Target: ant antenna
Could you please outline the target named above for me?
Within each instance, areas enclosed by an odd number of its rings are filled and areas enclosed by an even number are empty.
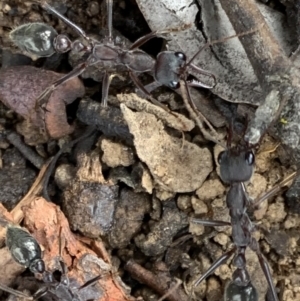
[[[218,40],[214,40],[210,42],[208,42],[203,46],[199,49],[199,50],[189,61],[186,65],[192,67],[192,61],[205,49],[216,44],[224,43],[225,42],[236,37],[241,37],[247,35],[248,35],[257,31],[258,29],[259,28],[255,28],[245,32],[237,34],[223,38]]]
[[[223,148],[227,148],[226,147],[223,143],[219,141],[217,132],[206,118],[197,108],[192,100],[189,89],[187,81],[184,78],[180,80],[180,87],[183,100],[186,107],[191,117],[197,124],[201,131],[201,132],[206,139],[215,143],[222,146]],[[212,133],[211,135],[204,127],[201,121],[202,120],[208,126]]]

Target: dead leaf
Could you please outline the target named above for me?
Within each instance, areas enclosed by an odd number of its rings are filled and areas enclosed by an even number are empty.
[[[36,108],[36,100],[43,91],[47,88],[55,81],[60,78],[62,74],[29,66],[15,66],[7,68],[0,69],[0,100],[7,106],[23,117],[26,121],[23,125],[18,127],[19,132],[25,136],[27,144],[34,144],[44,142],[50,137],[56,139],[71,133],[74,128],[68,124],[64,105],[72,103],[75,99],[84,95],[85,91],[84,87],[81,81],[77,78],[72,79],[61,85],[52,93],[49,99],[45,110],[41,108]],[[38,140],[36,135],[40,136]],[[34,128],[35,132],[31,133]]]

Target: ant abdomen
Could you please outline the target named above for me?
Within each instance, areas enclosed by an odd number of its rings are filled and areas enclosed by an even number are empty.
[[[15,261],[24,266],[29,268],[33,273],[43,273],[45,270],[45,265],[42,259],[42,253],[41,249],[39,245],[33,236],[32,236],[26,231],[19,227],[10,225],[7,227],[6,238],[6,244],[11,254]]]
[[[10,32],[10,38],[15,45],[23,51],[29,53],[30,55],[34,55],[38,57],[47,57],[52,55],[56,52],[53,45],[53,41],[57,35],[57,33],[54,28],[44,23],[38,22],[34,23],[29,23],[19,26]]]
[[[224,301],[240,300],[251,301],[258,301],[258,294],[256,289],[252,284],[251,282],[244,286],[240,286],[234,283],[234,281],[231,281],[227,286],[225,290],[224,299]]]

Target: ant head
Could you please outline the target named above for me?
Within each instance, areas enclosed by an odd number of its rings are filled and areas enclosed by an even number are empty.
[[[66,35],[60,34],[59,36],[58,34],[54,40],[53,44],[56,51],[60,53],[64,53],[70,50],[71,50],[72,43],[71,41]]]
[[[228,132],[227,143],[227,150],[221,152],[218,157],[218,162],[220,165],[220,176],[223,182],[227,183],[244,182],[249,181],[254,171],[255,165],[255,156],[251,145],[244,143],[240,140],[237,143],[237,145],[232,147],[231,145],[233,137],[234,119],[231,119],[229,126]]]
[[[172,89],[178,89],[180,86],[180,80],[183,75],[185,71],[186,57],[184,53],[181,52],[165,51],[158,54],[154,70],[154,77],[157,82]]]
[[[45,264],[43,260],[41,259],[37,259],[33,261],[30,264],[29,268],[31,272],[36,273],[41,273],[41,274],[45,272]]]
[[[244,149],[240,147],[235,147],[222,152],[218,155],[218,162],[220,165],[220,176],[223,182],[228,183],[241,182],[245,182],[250,180],[254,171],[255,156],[253,151],[250,149]]]
[[[17,45],[21,50],[33,55],[40,57],[46,57],[50,56],[56,52],[53,45],[53,41],[57,35],[57,33],[54,28],[44,23],[35,22],[37,23],[32,23],[24,24],[11,31],[9,36],[13,43]]]

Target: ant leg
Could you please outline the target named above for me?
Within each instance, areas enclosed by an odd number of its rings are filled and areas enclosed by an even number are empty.
[[[138,78],[133,72],[129,72],[130,77],[134,83],[137,87],[138,88],[146,95],[146,98],[150,100],[153,104],[158,106],[176,117],[178,117],[165,106],[151,96],[151,95],[145,88]]]
[[[204,116],[197,108],[192,100],[188,86],[185,80],[180,80],[180,91],[185,105],[191,117],[196,123],[200,129],[203,135],[207,140],[212,141],[226,149],[226,146],[221,143],[218,138],[218,134],[210,123]],[[202,120],[209,128],[213,134],[213,135],[208,132],[204,127],[201,121]]]
[[[47,201],[51,201],[47,190],[48,188],[48,184],[51,176],[54,170],[56,164],[59,158],[66,150],[70,148],[71,149],[75,145],[82,140],[83,140],[94,134],[95,134],[95,129],[93,126],[89,126],[82,135],[75,139],[71,141],[62,147],[51,160],[48,166],[44,175],[43,186],[43,190],[42,195]],[[44,276],[47,277],[52,276],[52,274],[44,272]],[[49,280],[44,280],[44,282],[53,282],[52,278]]]
[[[86,62],[75,67],[72,71],[67,74],[63,76],[52,84],[52,85],[43,91],[39,96],[36,101],[36,108],[38,105],[42,106],[46,104],[53,91],[60,85],[68,81],[73,78],[78,76],[83,73],[86,68],[88,65],[88,63]]]
[[[213,226],[211,227],[218,226],[230,226],[231,224],[232,223],[223,221],[215,220],[205,220],[196,218],[192,218],[191,220],[190,218],[190,221],[196,223],[196,224],[200,224],[204,226]]]
[[[269,265],[266,259],[260,251],[260,249],[257,241],[253,238],[251,242],[250,247],[257,255],[259,260],[260,265],[265,276],[272,293],[274,301],[279,301],[277,295],[276,290],[273,283],[271,273],[269,266]]]
[[[112,18],[113,4],[113,0],[106,0],[107,14],[107,18],[108,34],[108,39],[109,43],[113,43],[112,30]]]
[[[102,275],[99,275],[87,281],[81,286],[77,289],[80,290],[82,289],[90,286],[97,282],[98,280],[102,278]]]
[[[262,202],[278,193],[281,189],[287,185],[297,177],[300,175],[300,170],[296,170],[298,171],[294,172],[285,178],[279,183],[277,184],[268,191],[262,196],[257,198],[255,201],[256,202],[252,202],[251,207],[254,209],[258,209],[260,205]]]
[[[129,50],[132,50],[141,46],[147,42],[148,41],[152,39],[152,38],[159,37],[159,35],[170,32],[169,30],[164,30],[160,31],[154,31],[149,33],[144,36],[143,36],[134,42],[131,46]]]
[[[198,285],[212,273],[220,266],[223,264],[236,252],[237,248],[235,246],[234,248],[230,250],[225,253],[213,263],[207,271],[194,283],[194,287],[198,286]]]
[[[45,295],[48,291],[48,287],[43,287],[41,288],[33,294],[33,300],[37,300]]]
[[[271,274],[270,269],[268,263],[266,259],[261,253],[257,253],[257,254],[259,261],[260,264],[266,278],[272,293],[274,301],[279,301],[277,295],[276,290],[273,283]]]
[[[108,71],[104,71],[104,74],[102,82],[102,97],[101,104],[103,107],[107,107],[108,97],[109,88],[112,78],[113,77],[106,72]]]
[[[134,73],[130,71],[129,74],[132,81],[133,81],[137,88],[139,88],[147,97],[151,97],[151,95],[145,88],[138,78],[135,74],[136,73]]]
[[[145,94],[147,99],[151,101],[152,103],[153,104],[163,109],[177,118],[177,116],[165,106],[151,96],[151,95],[145,88],[138,78],[133,72],[129,72],[130,77],[136,86]]]
[[[61,14],[51,6],[45,1],[41,1],[43,2],[40,4],[42,8],[50,12],[69,26],[75,31],[76,31],[78,35],[82,36],[83,38],[89,42],[91,42],[91,40],[86,34],[84,30],[71,21]]]
[[[34,300],[34,298],[26,295],[27,294],[25,294],[21,292],[11,288],[5,285],[1,284],[0,285],[0,289],[14,295],[18,297],[23,298],[27,300]]]
[[[149,93],[151,92],[157,88],[161,86],[161,84],[159,82],[155,81],[153,81],[153,82],[144,86],[144,87]]]

